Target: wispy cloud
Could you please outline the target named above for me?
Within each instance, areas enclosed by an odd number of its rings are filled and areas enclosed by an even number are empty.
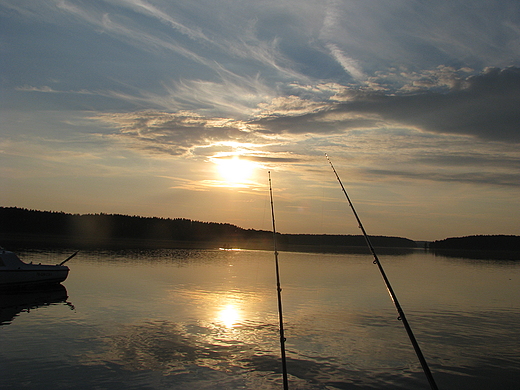
[[[255,112],[245,119],[206,116],[192,112],[170,113],[155,111],[120,114],[108,114],[98,117],[103,121],[111,123],[118,129],[112,137],[144,152],[194,158],[206,158],[237,152],[249,160],[282,166],[301,165],[322,157],[324,152],[348,153],[350,161],[366,167],[362,171],[365,176],[410,179],[515,186],[514,176],[518,174],[520,159],[514,145],[519,139],[515,119],[518,115],[515,102],[519,99],[516,83],[520,82],[520,73],[515,67],[503,70],[490,69],[480,75],[460,79],[455,83],[444,81],[439,84],[449,84],[452,88],[442,92],[423,92],[397,95],[348,90],[336,94],[327,102],[318,102],[296,96],[273,98],[269,104],[260,104]],[[467,148],[470,142],[479,152]],[[498,104],[501,108],[500,115],[496,115]]]
[[[198,40],[209,41],[209,39],[205,36],[200,27],[191,28],[177,20],[176,20],[174,16],[160,9],[151,3],[143,0],[122,0],[121,5],[126,5],[138,12],[140,12],[153,17],[166,24],[176,30],[188,36],[193,39]]]
[[[386,120],[432,132],[471,135],[487,139],[516,142],[520,142],[520,131],[517,124],[520,120],[520,113],[516,108],[520,103],[520,68],[508,68],[503,70],[492,68],[479,75],[470,77],[464,80],[461,87],[455,88],[446,93],[438,93],[430,92],[400,96],[387,96],[379,94],[360,94],[353,101],[342,104],[337,107],[337,111],[352,112],[363,112],[379,115]]]
[[[330,0],[326,2],[326,11],[322,27],[320,32],[320,36],[325,42],[325,46],[333,57],[352,78],[359,82],[364,81],[366,77],[357,61],[347,55],[344,50],[340,49],[338,43],[336,43],[339,36],[345,35],[346,31],[341,26],[341,13],[339,1]]]
[[[100,94],[91,91],[85,90],[58,90],[53,88],[49,86],[38,86],[40,87],[25,85],[24,86],[16,87],[15,90],[23,92],[32,92],[49,93],[72,94],[78,94],[89,95]]]
[[[34,92],[53,93],[59,93],[62,91],[58,91],[48,86],[44,86],[38,87],[26,85],[24,86],[14,88],[18,91],[29,92]]]
[[[153,153],[161,153],[171,155],[184,155],[197,154],[193,149],[207,147],[217,143],[229,142],[250,144],[262,138],[250,131],[246,123],[232,119],[218,118],[206,118],[196,113],[188,112],[171,113],[151,111],[126,114],[103,114],[97,118],[118,127],[118,132],[111,136],[126,143],[130,146]]]
[[[364,172],[372,177],[383,178],[386,180],[390,180],[398,178],[402,180],[450,182],[474,184],[481,185],[481,184],[499,186],[520,187],[517,173],[507,173],[487,172],[475,171],[459,173],[460,172],[447,172],[431,171],[418,173],[416,172],[392,170],[390,169],[369,169]]]
[[[437,133],[470,135],[482,138],[501,141],[520,142],[520,131],[517,125],[520,121],[520,113],[517,109],[520,105],[520,68],[511,68],[503,69],[491,68],[480,74],[462,79],[438,82],[436,84],[448,84],[452,86],[449,90],[434,92],[429,90],[408,94],[383,93],[346,88],[331,99],[328,104],[322,104],[318,110],[303,112],[299,115],[270,115],[258,120],[266,129],[275,132],[301,132],[304,128],[306,132],[319,133],[350,130],[369,127],[395,126],[404,126]]]
[[[305,76],[287,66],[291,63],[278,49],[276,40],[261,40],[255,34],[249,23],[238,27],[242,29],[239,33],[235,30],[232,35],[228,34],[220,35],[224,31],[216,32],[206,35],[200,27],[190,27],[183,23],[179,22],[175,16],[177,10],[175,6],[168,6],[169,14],[148,2],[139,0],[122,1],[121,5],[156,19],[171,27],[170,31],[134,24],[124,14],[118,13],[116,7],[113,13],[101,13],[93,8],[82,8],[63,0],[59,3],[61,8],[86,22],[99,28],[104,32],[146,51],[168,50],[204,66],[218,73],[223,71],[222,63],[224,60],[218,52],[244,59],[248,61],[255,60],[259,63],[287,77],[304,80]],[[191,39],[191,49],[189,44],[174,34],[177,32]],[[209,50],[216,58],[209,59],[205,53]]]
[[[344,70],[352,76],[355,80],[360,81],[364,81],[366,78],[366,76],[361,69],[357,61],[349,57],[335,44],[330,43],[326,45],[329,50],[334,58],[340,63]]]
[[[199,113],[213,114],[217,113],[229,115],[227,121],[238,123],[260,134],[325,134],[364,129],[403,126],[436,133],[470,135],[492,140],[520,142],[520,134],[516,125],[520,119],[520,115],[516,108],[520,102],[520,70],[516,68],[499,69],[491,68],[481,74],[467,77],[443,69],[433,72],[425,72],[411,83],[415,88],[402,89],[402,94],[384,94],[379,91],[372,92],[368,89],[358,90],[343,87],[335,90],[328,100],[315,101],[311,99],[313,91],[306,89],[303,94],[309,98],[304,99],[296,96],[276,97],[276,93],[257,80],[233,77],[222,83],[198,81],[187,81],[168,87],[168,93],[163,96],[148,94],[144,96],[129,95],[126,99],[134,99],[168,109],[187,110],[192,106],[200,107]],[[315,90],[317,96],[322,96],[322,90]]]

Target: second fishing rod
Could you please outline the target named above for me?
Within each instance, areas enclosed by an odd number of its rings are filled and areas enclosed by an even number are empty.
[[[275,260],[276,279],[279,322],[279,330],[281,354],[283,384],[284,390],[288,390],[288,375],[286,361],[285,340],[286,342],[284,331],[283,313],[282,304],[280,276],[276,235],[277,235],[276,230],[274,209],[273,194],[271,180],[271,171],[268,172],[269,182],[269,188],[271,208],[273,238],[273,245]]]
[[[325,155],[337,179],[355,217],[359,227],[362,232],[368,247],[374,259],[374,264],[376,264],[381,274],[388,292],[393,302],[398,313],[398,318],[403,324],[426,377],[432,390],[438,390],[437,386],[429,367],[409,324],[404,312],[401,306],[386,274],[372,245],[368,235],[341,180],[332,163],[327,154]]]

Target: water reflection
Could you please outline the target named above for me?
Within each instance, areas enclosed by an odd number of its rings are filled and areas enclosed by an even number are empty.
[[[9,375],[0,375],[0,388],[20,388],[19,383],[39,384],[39,388],[169,389],[281,389],[281,370],[274,270],[272,253],[247,251],[165,251],[90,253],[76,261],[67,288],[78,309],[72,313],[67,310],[44,310],[0,330],[0,367]],[[427,383],[371,257],[366,255],[308,254],[280,253],[290,388],[306,390],[344,389],[425,389]],[[382,260],[440,387],[446,389],[479,390],[517,388],[520,358],[515,344],[520,333],[520,263],[502,263],[447,258],[417,251],[405,256],[382,256]]]
[[[464,259],[483,260],[512,261],[516,261],[520,260],[520,251],[504,251],[498,250],[494,251],[472,250],[439,249],[430,249],[431,253],[432,253],[436,256],[455,258]]]
[[[278,358],[261,349],[255,344],[223,339],[217,328],[200,324],[181,324],[168,321],[149,321],[144,323],[125,325],[113,333],[102,337],[103,351],[87,353],[82,359],[85,366],[118,366],[131,372],[161,372],[161,381],[166,388],[168,384],[178,388],[214,388],[215,383],[219,383],[222,388],[275,388],[271,385],[266,386],[267,383],[275,383],[279,382],[278,367]],[[247,332],[271,332],[266,327],[249,325]]]
[[[225,307],[220,310],[218,314],[218,318],[219,322],[223,323],[226,328],[232,328],[238,324],[241,320],[241,316],[238,310],[235,305],[231,304],[227,304]]]
[[[252,335],[241,339],[223,337],[219,328],[206,324],[186,324],[155,320],[122,326],[112,333],[102,336],[102,350],[93,351],[82,356],[82,365],[90,367],[110,367],[112,376],[116,368],[129,372],[145,375],[152,372],[161,373],[161,388],[190,389],[196,388],[203,389],[225,388],[230,389],[277,389],[282,387],[280,358],[275,343],[278,337],[276,324],[243,323],[239,331]],[[378,368],[374,365],[365,367],[351,362],[349,358],[338,358],[335,354],[317,353],[308,354],[292,350],[288,352],[287,362],[291,387],[302,389],[419,389],[424,388],[424,381],[418,367],[404,363]],[[266,340],[273,340],[272,344],[266,346]]]
[[[68,297],[66,288],[60,284],[55,286],[33,290],[26,290],[10,292],[4,291],[0,293],[0,325],[8,325],[22,312],[29,312],[40,307],[48,306],[53,304],[66,303],[73,308],[71,304],[66,302]]]

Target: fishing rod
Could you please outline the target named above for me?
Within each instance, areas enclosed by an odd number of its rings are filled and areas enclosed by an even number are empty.
[[[276,242],[276,232],[273,197],[271,179],[271,174],[269,170],[268,174],[269,178],[269,185],[272,221],[273,239],[273,243],[275,262],[276,273],[277,293],[278,304],[279,324],[280,343],[281,351],[282,368],[283,382],[283,386],[284,390],[288,390],[288,377],[286,364],[285,343],[286,339],[284,335],[283,316],[282,304],[281,291],[282,291],[280,281],[279,267],[278,254]]]
[[[61,266],[66,263],[66,262],[70,260],[74,257],[80,252],[78,251],[76,251],[76,252],[63,261],[59,264]]]
[[[325,155],[338,181],[345,196],[362,232],[368,247],[374,258],[373,263],[377,265],[386,286],[388,292],[395,306],[398,313],[398,320],[402,321],[416,354],[432,390],[438,390],[438,388],[424,356],[407,320],[404,312],[400,305],[396,295],[393,290],[384,270],[366,232],[364,227],[346,191],[340,178],[327,154]]]

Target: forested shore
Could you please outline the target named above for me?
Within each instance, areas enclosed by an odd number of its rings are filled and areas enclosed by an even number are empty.
[[[475,236],[456,237],[452,237],[430,243],[429,247],[433,249],[449,249],[472,250],[513,250],[520,251],[520,236],[510,235],[473,235]]]
[[[91,249],[109,248],[113,249],[138,248],[235,248],[273,250],[273,239],[271,231],[246,229],[227,223],[204,222],[181,218],[174,219],[113,214],[72,214],[61,212],[30,210],[15,207],[0,207],[0,245],[4,247],[34,246],[39,247]],[[285,234],[277,233],[277,245],[279,250],[318,252],[352,252],[367,253],[366,243],[363,235],[299,234]],[[477,235],[464,237],[453,237],[426,243],[427,248],[435,252],[450,251],[479,251],[484,252],[507,251],[520,252],[520,236],[508,235]],[[369,236],[374,247],[383,248],[413,250],[419,247],[424,248],[424,241],[419,244],[407,238],[382,236]]]
[[[218,248],[273,249],[272,231],[246,229],[226,223],[203,222],[180,218],[174,219],[108,214],[70,214],[62,212],[41,211],[10,207],[0,207],[0,245],[5,246],[33,245],[49,247],[104,248]],[[362,253],[366,244],[362,235],[293,234],[283,234],[277,233],[278,250],[339,252],[359,248]],[[379,236],[370,236],[374,246],[389,248],[415,248],[417,243],[406,238]]]

